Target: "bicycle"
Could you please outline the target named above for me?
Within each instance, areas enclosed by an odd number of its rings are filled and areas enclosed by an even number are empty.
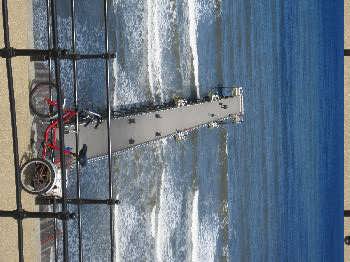
[[[57,144],[57,130],[59,122],[58,115],[58,102],[52,99],[57,96],[57,88],[55,84],[48,82],[41,82],[34,85],[29,95],[29,105],[32,113],[43,121],[49,123],[45,130],[42,145],[42,151],[41,158],[34,158],[25,163],[21,168],[21,184],[23,189],[28,193],[33,194],[51,196],[62,196],[61,183],[61,179],[60,160],[58,159],[53,162],[48,158],[49,152],[51,156],[56,151],[60,151],[60,147]],[[65,109],[65,98],[63,105],[63,114],[62,118],[64,125],[65,132],[74,132],[74,125],[76,121],[76,117],[78,117],[79,123],[85,126],[95,122],[95,129],[102,123],[102,115],[91,111],[85,110],[77,112],[75,109]],[[62,153],[70,159],[75,159],[84,167],[87,163],[87,147],[85,143],[78,153],[74,153],[71,148],[64,148]]]

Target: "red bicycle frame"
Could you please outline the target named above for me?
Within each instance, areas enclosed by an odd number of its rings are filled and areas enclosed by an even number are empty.
[[[60,119],[56,119],[47,127],[45,131],[43,148],[42,155],[42,159],[46,159],[48,148],[50,148],[56,151],[59,151],[60,149],[57,145],[57,139],[56,134],[58,126],[59,120]],[[71,119],[77,115],[77,112],[72,110],[65,110],[64,113],[63,118],[63,122],[64,124],[68,123]],[[46,102],[51,106],[57,107],[57,102],[46,98]],[[76,154],[67,149],[64,149],[63,152],[66,155],[72,155],[76,156]],[[50,136],[52,133],[52,141],[50,144]]]

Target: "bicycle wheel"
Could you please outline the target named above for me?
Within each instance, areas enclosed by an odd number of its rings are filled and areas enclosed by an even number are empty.
[[[49,105],[48,100],[56,101],[57,97],[57,87],[53,83],[45,82],[40,82],[35,85],[30,92],[29,97],[29,102],[30,108],[33,114],[45,120],[52,120],[58,117],[58,110],[57,106]]]
[[[52,186],[54,182],[55,178],[55,171],[54,167],[52,163],[43,159],[37,158],[29,161],[24,164],[21,169],[20,173],[21,181],[21,185],[23,189],[27,192],[31,194],[43,194],[49,190]]]

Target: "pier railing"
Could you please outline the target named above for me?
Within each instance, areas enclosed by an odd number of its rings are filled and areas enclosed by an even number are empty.
[[[350,245],[350,236],[345,236],[345,238],[344,239],[346,244],[349,245]],[[344,56],[350,56],[350,49],[344,49]],[[344,217],[350,217],[350,210],[344,210]]]
[[[82,248],[83,243],[82,238],[81,205],[108,205],[110,212],[110,260],[115,261],[114,230],[114,213],[115,205],[119,203],[115,198],[113,194],[113,184],[114,178],[112,170],[112,159],[110,129],[111,117],[110,95],[109,88],[109,61],[115,57],[109,49],[108,26],[108,10],[110,4],[108,0],[100,0],[104,10],[104,53],[94,54],[80,54],[76,53],[76,9],[75,0],[70,0],[71,14],[71,31],[72,33],[71,50],[59,49],[58,42],[57,19],[57,6],[58,0],[46,0],[47,16],[47,34],[48,50],[26,49],[17,49],[11,45],[10,38],[8,4],[8,0],[2,0],[3,27],[4,35],[4,48],[0,50],[0,57],[6,59],[6,65],[10,110],[12,134],[12,144],[14,165],[16,196],[16,210],[0,210],[0,217],[9,217],[17,220],[18,236],[18,246],[19,262],[24,261],[23,230],[23,219],[39,219],[46,218],[54,220],[54,236],[55,261],[58,261],[57,226],[56,220],[61,220],[63,227],[61,234],[63,239],[62,248],[62,256],[64,261],[70,261],[69,255],[68,230],[67,220],[72,219],[78,219],[78,257],[79,261],[84,261],[84,256]],[[62,175],[62,198],[56,199],[45,198],[38,202],[40,204],[48,204],[52,205],[52,212],[30,212],[23,209],[22,203],[19,153],[18,146],[18,140],[16,120],[16,109],[11,59],[17,56],[21,56],[30,57],[31,60],[47,60],[49,69],[49,82],[54,79],[57,89],[58,117],[59,141],[60,151],[59,155]],[[104,69],[105,75],[106,100],[107,106],[107,122],[108,170],[109,179],[108,188],[108,199],[82,199],[80,187],[80,165],[77,160],[75,166],[77,183],[76,186],[76,198],[67,198],[67,193],[66,184],[67,178],[65,156],[63,150],[65,148],[64,137],[63,106],[63,99],[60,76],[61,60],[72,60],[73,68],[74,107],[77,112],[79,110],[77,80],[77,61],[83,59],[105,59],[105,65]],[[79,148],[79,118],[76,116],[75,127],[75,148],[77,153]],[[77,214],[69,212],[67,205],[72,204],[77,205]],[[57,205],[61,205],[61,211],[56,213]],[[51,76],[51,67],[54,68],[54,76]]]

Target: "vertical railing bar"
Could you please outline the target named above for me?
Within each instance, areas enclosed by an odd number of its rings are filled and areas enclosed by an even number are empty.
[[[81,262],[83,261],[82,242],[82,234],[81,211],[80,200],[81,196],[80,183],[80,177],[79,173],[80,173],[79,161],[76,161],[76,177],[77,181],[76,190],[77,190],[76,195],[78,202],[77,208],[78,230],[79,260]],[[73,63],[73,76],[74,102],[75,110],[77,113],[79,109],[78,102],[78,98],[77,75],[77,62],[74,57],[72,61]],[[71,29],[72,33],[72,51],[74,55],[76,52],[76,42],[75,19],[75,0],[71,0],[71,13],[72,25]],[[78,112],[76,116],[75,127],[75,138],[76,142],[75,149],[75,153],[79,152],[79,115]]]
[[[46,1],[47,7],[47,33],[48,49],[52,48],[51,47],[51,33],[50,29],[51,25],[50,20],[50,0],[48,0]],[[53,58],[49,57],[48,62],[48,83],[51,83],[51,69],[52,59]],[[50,100],[53,100],[52,91],[50,88]],[[52,149],[51,156],[50,155],[52,161],[54,157],[54,152]],[[52,140],[53,133],[52,129],[51,132],[50,137]],[[50,114],[53,111],[52,106],[50,106]]]
[[[58,219],[54,218],[54,246],[55,262],[59,261],[58,260],[57,245],[57,220]],[[54,214],[55,212],[56,214],[56,202],[55,199],[52,205],[53,209]]]
[[[17,128],[16,123],[16,111],[14,90],[13,83],[13,79],[11,58],[7,57],[6,60],[7,75],[8,85],[9,99],[10,107],[11,123],[12,133],[13,151],[15,174],[16,198],[16,205],[18,211],[22,211],[21,195],[20,172],[19,156],[18,145]],[[7,0],[2,0],[3,29],[4,31],[4,44],[5,48],[10,48],[9,26],[8,21],[8,9]],[[19,260],[20,262],[24,261],[23,248],[23,226],[22,221],[19,217],[17,220],[18,229],[18,244]]]
[[[350,56],[350,49],[344,49],[344,54],[345,58],[346,56]],[[344,210],[344,217],[350,217],[350,210]],[[346,236],[345,239],[349,238],[350,236]],[[346,241],[345,242],[347,245]]]
[[[112,163],[111,140],[110,134],[111,118],[111,107],[110,103],[109,82],[109,61],[106,57],[105,64],[105,78],[106,92],[107,114],[108,114],[107,119],[107,125],[108,159],[108,163],[109,185],[109,198],[113,200],[113,185],[114,179],[112,169]],[[111,261],[114,262],[114,254],[115,256],[114,247],[114,205],[110,205],[110,229]],[[104,23],[105,35],[104,39],[105,43],[105,54],[109,53],[109,49],[108,26],[108,0],[104,0]]]
[[[64,147],[64,129],[62,104],[63,100],[60,79],[60,61],[56,55],[54,59],[55,71],[55,78],[57,89],[58,116],[59,121],[58,125],[59,129],[60,159],[61,172],[62,180],[62,212],[67,213],[66,192],[66,179],[65,158],[64,151],[63,153]],[[56,4],[55,0],[51,0],[51,8],[52,30],[52,39],[53,49],[57,50],[58,46],[57,19]],[[63,228],[63,261],[69,261],[68,247],[68,243],[67,220],[62,220]]]
[[[51,30],[50,1],[51,0],[47,0],[46,3],[47,11],[47,38],[48,44],[47,48],[49,51],[52,47]],[[59,261],[58,260],[57,247],[57,219],[55,218],[53,219],[54,233],[54,252],[55,258],[54,256],[55,262]],[[52,59],[50,56],[48,59],[48,83],[51,83],[51,75]],[[52,204],[52,208],[54,213],[56,212],[56,201],[54,200]],[[52,151],[51,154],[51,160],[53,160],[54,156],[54,151]],[[50,99],[53,100],[51,89],[50,90]],[[53,132],[51,129],[51,133],[50,136],[52,140]],[[52,108],[50,108],[51,113],[52,112]]]

